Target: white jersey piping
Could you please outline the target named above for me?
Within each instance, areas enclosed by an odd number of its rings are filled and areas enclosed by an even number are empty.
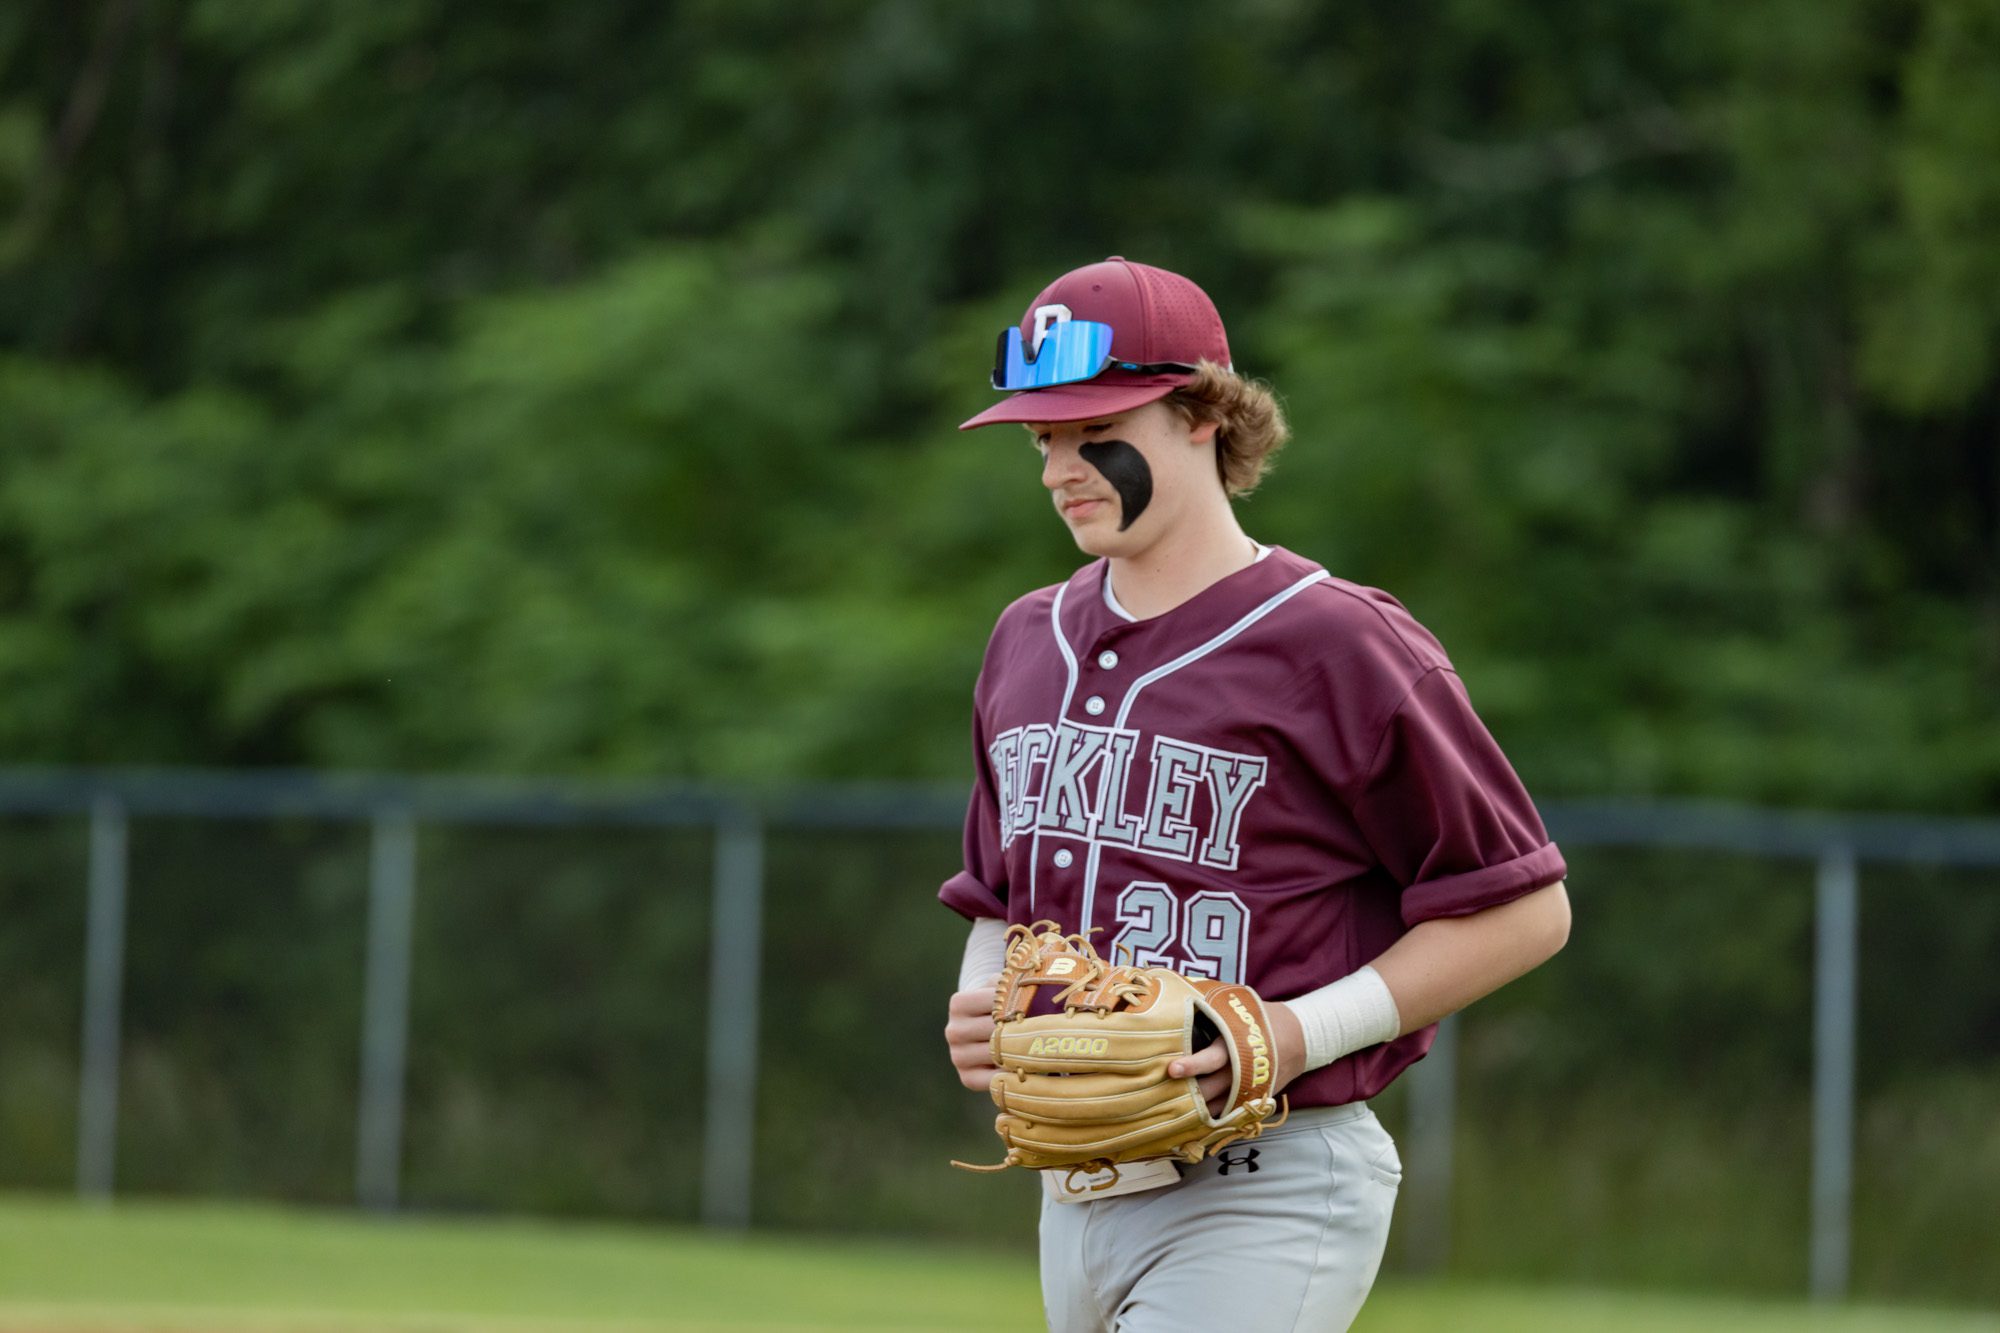
[[[1051,607],[1050,622],[1056,643],[1065,662],[1067,677],[1058,722],[1066,720],[1078,680],[1079,672],[1077,657],[1066,640],[1060,618],[1068,584],[1065,583],[1057,588]],[[1034,911],[1036,899],[1036,875],[1039,859],[1039,847],[1041,832],[1038,821],[1031,839],[1030,856],[1029,907],[1031,917]],[[1030,775],[1023,772],[1021,780],[1025,787]]]
[[[1107,566],[1102,585],[1103,599],[1108,609],[1127,622],[1136,622],[1138,618],[1125,607],[1116,596]],[[1261,562],[1271,554],[1273,547],[1252,541],[1256,552],[1252,564]]]

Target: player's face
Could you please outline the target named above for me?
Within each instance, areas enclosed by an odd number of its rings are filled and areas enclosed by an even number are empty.
[[[1042,481],[1079,548],[1094,556],[1132,556],[1152,546],[1203,491],[1219,488],[1215,470],[1212,424],[1192,427],[1174,410],[1157,401],[1125,413],[1084,422],[1034,423],[1029,428],[1043,460]]]

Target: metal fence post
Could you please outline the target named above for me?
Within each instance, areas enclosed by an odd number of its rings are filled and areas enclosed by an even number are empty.
[[[120,1064],[122,985],[127,890],[128,834],[126,811],[116,798],[101,794],[92,802],[89,829],[88,890],[77,1140],[77,1191],[83,1199],[108,1200],[114,1189]]]
[[[388,1211],[398,1204],[403,1122],[416,861],[415,822],[408,809],[385,809],[374,815],[372,833],[360,1079],[357,1113],[356,1196],[362,1207]]]
[[[714,868],[701,1214],[706,1226],[747,1228],[751,1213],[758,1048],[764,833],[755,813],[738,807],[724,814],[717,823]]]
[[[1858,876],[1856,856],[1849,846],[1830,846],[1823,851],[1818,864],[1816,903],[1813,1144],[1811,1201],[1810,1290],[1816,1300],[1837,1300],[1846,1294],[1850,1269],[1856,1021],[1858,965]]]
[[[1449,1260],[1453,1184],[1457,1049],[1460,1019],[1455,1014],[1441,1020],[1431,1051],[1409,1071],[1409,1137],[1408,1194],[1410,1202],[1408,1255],[1410,1267],[1419,1272],[1442,1274]]]

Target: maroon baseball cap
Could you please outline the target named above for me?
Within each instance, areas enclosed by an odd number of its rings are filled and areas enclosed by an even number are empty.
[[[1033,338],[1038,311],[1051,306],[1064,307],[1071,319],[1101,322],[1113,329],[1112,355],[1118,360],[1141,364],[1178,363],[1193,365],[1204,359],[1229,367],[1231,360],[1223,324],[1210,298],[1195,283],[1177,273],[1115,257],[1068,272],[1045,288],[1027,308],[1020,325],[1024,339]],[[990,424],[1081,420],[1123,412],[1158,399],[1193,380],[1190,372],[1135,373],[1112,367],[1092,379],[1017,392],[961,424],[961,431]]]

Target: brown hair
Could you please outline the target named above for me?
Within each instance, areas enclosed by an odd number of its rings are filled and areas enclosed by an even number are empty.
[[[1192,426],[1212,421],[1218,425],[1215,437],[1218,473],[1229,496],[1244,496],[1253,491],[1268,471],[1274,456],[1291,435],[1283,410],[1270,387],[1208,360],[1202,360],[1192,381],[1169,394],[1163,401]]]

